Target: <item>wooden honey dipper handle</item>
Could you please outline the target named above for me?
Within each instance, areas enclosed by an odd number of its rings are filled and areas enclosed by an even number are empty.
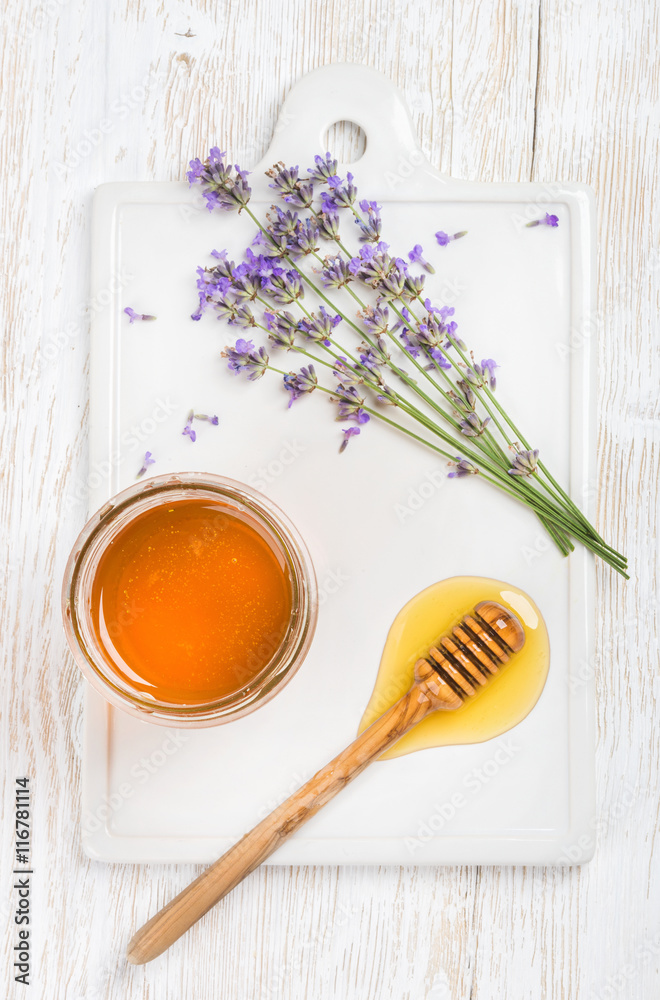
[[[127,957],[132,964],[145,964],[161,954],[248,875],[271,855],[298,829],[354,778],[427,715],[435,711],[458,709],[485,681],[485,675],[493,675],[524,642],[524,631],[516,618],[500,605],[486,601],[475,608],[476,618],[466,616],[449,637],[438,642],[442,649],[432,648],[428,659],[417,660],[414,684],[409,691],[344,750],[241,839],[142,927],[128,944]]]
[[[241,839],[143,926],[129,942],[127,957],[132,964],[143,964],[159,956],[209,910],[284,843],[295,831],[314,815],[348,783],[425,716],[440,708],[458,708],[462,701],[437,675],[427,661],[420,659],[413,688],[344,750]]]

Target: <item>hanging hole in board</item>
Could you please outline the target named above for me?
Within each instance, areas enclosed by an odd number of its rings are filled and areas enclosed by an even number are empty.
[[[344,120],[336,122],[327,129],[324,138],[324,144],[322,152],[330,151],[333,157],[341,163],[347,164],[354,163],[362,157],[366,149],[366,134],[360,126],[353,122]]]

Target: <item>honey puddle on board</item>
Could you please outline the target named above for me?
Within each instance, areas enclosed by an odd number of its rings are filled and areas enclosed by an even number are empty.
[[[549,667],[549,642],[546,626],[538,609],[529,596],[514,586],[493,579],[477,577],[454,577],[432,585],[410,600],[395,618],[387,637],[374,690],[360,724],[359,733],[367,728],[408,690],[413,682],[415,662],[427,652],[440,636],[446,633],[481,601],[492,600],[513,611],[524,626],[526,638],[525,645],[487,686],[457,710],[435,712],[422,721],[385,753],[381,759],[397,757],[423,748],[483,742],[499,735],[521,722],[534,707],[544,687]]]

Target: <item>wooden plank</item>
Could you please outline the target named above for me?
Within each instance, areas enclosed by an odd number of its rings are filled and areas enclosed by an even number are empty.
[[[0,721],[5,756],[3,810],[17,773],[30,773],[35,781],[35,994],[50,998],[180,997],[295,998],[337,995],[422,1000],[616,996],[645,1000],[659,989],[660,918],[656,834],[658,821],[657,617],[659,209],[655,195],[658,171],[658,8],[651,2],[544,0],[542,5],[505,0],[477,5],[366,0],[351,5],[310,0],[195,2],[181,8],[168,0],[113,5],[25,4],[8,0],[3,14],[1,151],[9,175],[0,198],[4,257],[10,276],[2,285],[3,474],[0,480],[5,585],[0,620],[6,677]],[[122,948],[135,927],[193,876],[193,868],[105,866],[83,859],[78,843],[80,681],[63,643],[57,603],[64,560],[85,516],[87,360],[89,202],[99,181],[181,178],[185,161],[219,140],[249,167],[266,149],[281,101],[292,82],[311,67],[340,60],[365,62],[386,72],[402,87],[432,162],[448,173],[481,180],[576,179],[594,184],[601,208],[600,317],[575,337],[598,336],[600,355],[599,523],[607,536],[627,549],[637,578],[626,586],[605,569],[599,573],[598,659],[593,665],[599,689],[599,851],[585,870],[280,868],[257,872],[162,960],[146,969],[128,969]],[[10,934],[4,944],[6,995],[12,996]]]

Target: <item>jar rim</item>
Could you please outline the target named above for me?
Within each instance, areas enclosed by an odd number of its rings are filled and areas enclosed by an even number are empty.
[[[165,725],[183,727],[213,726],[241,718],[267,702],[291,680],[306,656],[314,634],[318,613],[318,596],[315,572],[309,551],[297,528],[275,502],[245,483],[210,473],[185,472],[165,474],[140,481],[112,497],[89,518],[72,548],[65,571],[62,592],[62,611],[66,637],[77,664],[88,681],[111,704],[143,720]],[[278,647],[256,676],[236,691],[207,702],[183,704],[161,701],[131,687],[130,683],[110,668],[103,646],[91,627],[91,584],[98,561],[119,532],[139,514],[167,502],[190,499],[194,497],[235,509],[259,524],[270,536],[272,549],[285,558],[292,586],[292,603],[289,629]]]

